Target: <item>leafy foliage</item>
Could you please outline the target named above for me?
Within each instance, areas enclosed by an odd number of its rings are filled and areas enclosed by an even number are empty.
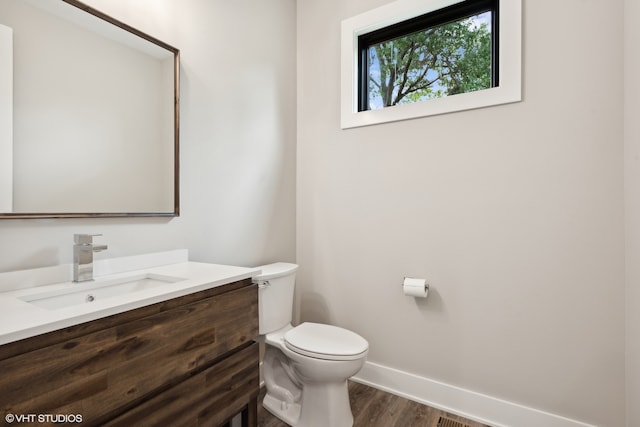
[[[378,108],[479,90],[491,87],[491,35],[489,25],[476,16],[442,25],[374,45],[369,48],[369,96],[370,108]]]

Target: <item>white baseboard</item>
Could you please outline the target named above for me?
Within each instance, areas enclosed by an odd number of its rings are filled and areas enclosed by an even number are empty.
[[[495,427],[597,427],[592,425],[542,411],[433,380],[367,361],[361,371],[355,376],[351,380],[442,410]]]

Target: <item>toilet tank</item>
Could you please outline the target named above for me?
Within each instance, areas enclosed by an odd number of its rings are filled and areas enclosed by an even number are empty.
[[[259,334],[262,335],[275,331],[291,323],[292,319],[294,289],[295,285],[295,275],[299,265],[289,263],[279,262],[271,264],[255,267],[262,269],[261,273],[253,278],[253,282],[258,284],[259,328]]]

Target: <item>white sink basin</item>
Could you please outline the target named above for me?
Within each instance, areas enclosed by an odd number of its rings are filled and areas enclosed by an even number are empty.
[[[114,297],[147,290],[186,280],[184,278],[147,273],[134,276],[102,282],[88,282],[74,283],[71,288],[45,292],[19,297],[22,300],[40,307],[52,310],[60,309],[83,304],[88,304]]]

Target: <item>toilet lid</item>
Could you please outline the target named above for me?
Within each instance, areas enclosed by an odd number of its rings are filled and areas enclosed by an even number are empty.
[[[329,360],[353,360],[362,357],[368,350],[368,343],[364,338],[353,332],[339,327],[323,324],[306,322],[288,331],[284,336],[285,345],[291,350],[300,354],[312,357]]]

